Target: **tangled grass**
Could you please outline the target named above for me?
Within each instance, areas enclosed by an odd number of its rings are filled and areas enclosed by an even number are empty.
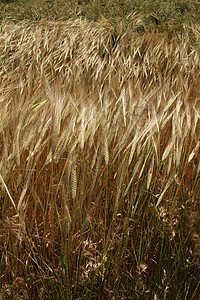
[[[117,22],[121,21],[127,24],[129,23],[129,15],[134,12],[137,12],[142,14],[145,25],[150,30],[154,28],[160,32],[167,32],[169,37],[180,34],[184,31],[184,25],[196,23],[200,24],[200,6],[198,0],[175,0],[171,1],[161,0],[144,0],[142,1],[134,0],[67,0],[0,0],[0,22],[6,18],[15,22],[26,20],[33,22],[46,18],[53,21],[58,20],[66,20],[79,17],[85,18],[90,21],[97,21],[103,16],[107,18],[112,22]]]
[[[193,299],[197,299],[200,291],[200,271],[199,252],[200,248],[199,187],[200,108],[199,69],[200,62],[199,41],[200,27],[194,25],[193,30],[196,40],[196,46],[191,45],[186,31],[181,40],[169,42],[166,36],[146,31],[142,36],[137,32],[141,22],[140,16],[132,15],[132,35],[117,27],[113,28],[106,18],[99,23],[91,23],[81,20],[71,20],[64,22],[41,21],[31,26],[25,22],[15,24],[4,21],[1,25],[0,48],[0,142],[1,220],[0,239],[1,299]]]

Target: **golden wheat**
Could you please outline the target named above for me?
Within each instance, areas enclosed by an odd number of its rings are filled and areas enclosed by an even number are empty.
[[[146,198],[147,193],[156,199],[155,208],[169,206],[168,194],[170,189],[175,189],[174,198],[181,192],[174,179],[176,174],[177,181],[184,182],[193,195],[199,191],[199,137],[200,133],[199,90],[199,69],[200,53],[198,47],[190,45],[186,34],[184,39],[168,41],[165,35],[160,36],[153,32],[146,32],[141,36],[137,31],[138,19],[133,27],[133,35],[123,34],[114,44],[110,23],[89,23],[84,20],[71,20],[60,22],[40,21],[31,25],[25,22],[15,24],[5,21],[1,23],[0,50],[0,132],[1,174],[3,218],[7,210],[10,217],[19,212],[25,228],[31,236],[31,243],[37,250],[37,243],[42,241],[42,252],[44,256],[54,257],[56,265],[58,259],[54,253],[54,238],[57,233],[57,229],[61,224],[64,234],[64,248],[73,241],[67,251],[73,254],[78,248],[76,239],[80,241],[87,232],[91,232],[99,221],[98,230],[102,245],[108,247],[107,241],[113,226],[115,232],[115,222],[119,216],[123,215],[128,203],[131,208],[130,217],[135,218],[140,201]],[[104,219],[109,208],[110,227],[105,229],[108,222]],[[63,218],[55,223],[55,212]],[[195,26],[196,34],[199,39],[199,32]],[[29,224],[33,214],[34,219]]]

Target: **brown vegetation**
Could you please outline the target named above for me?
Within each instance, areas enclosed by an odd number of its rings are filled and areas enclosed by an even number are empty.
[[[3,22],[1,26],[0,47],[0,135],[1,227],[0,231],[1,275],[1,298],[24,299],[28,297],[35,299],[71,299],[109,299],[113,298],[132,299],[172,299],[170,295],[176,295],[177,299],[198,299],[200,276],[199,254],[200,246],[199,192],[200,94],[199,84],[200,76],[199,27],[193,28],[197,46],[191,46],[186,31],[181,40],[169,42],[165,36],[147,32],[142,36],[136,31],[141,22],[139,16],[133,15],[131,36],[119,28],[114,30],[106,19],[99,23],[91,23],[81,20],[70,20],[66,22],[53,22],[43,21],[31,26],[24,22],[17,24]]]

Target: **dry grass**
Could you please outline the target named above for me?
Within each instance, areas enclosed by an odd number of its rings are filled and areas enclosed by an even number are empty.
[[[1,244],[1,299],[8,299],[48,299],[119,299],[173,299],[198,299],[200,278],[199,252],[200,248],[199,209],[199,179],[200,163],[199,159],[200,115],[199,66],[200,62],[199,41],[200,27],[193,27],[197,46],[190,46],[187,30],[180,41],[173,40],[169,43],[166,36],[147,32],[141,36],[136,32],[141,23],[140,16],[132,15],[133,28],[131,36],[122,31],[115,36],[109,22],[91,23],[81,20],[62,22],[43,21],[31,26],[24,22],[16,24],[5,22],[1,23],[0,50],[0,86],[1,222],[0,238]]]

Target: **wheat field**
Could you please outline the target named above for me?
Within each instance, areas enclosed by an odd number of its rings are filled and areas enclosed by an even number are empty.
[[[0,220],[0,299],[197,299],[200,292],[200,219],[199,215],[200,127],[200,27],[196,25],[192,27],[195,43],[191,44],[187,28],[179,39],[168,40],[167,35],[146,31],[142,34],[139,29],[142,24],[140,16],[134,14],[128,31],[122,23],[114,26],[106,19],[96,22],[90,22],[80,19],[56,22],[44,20],[30,24],[26,22],[12,23],[4,20],[0,27],[0,196],[1,201]]]

